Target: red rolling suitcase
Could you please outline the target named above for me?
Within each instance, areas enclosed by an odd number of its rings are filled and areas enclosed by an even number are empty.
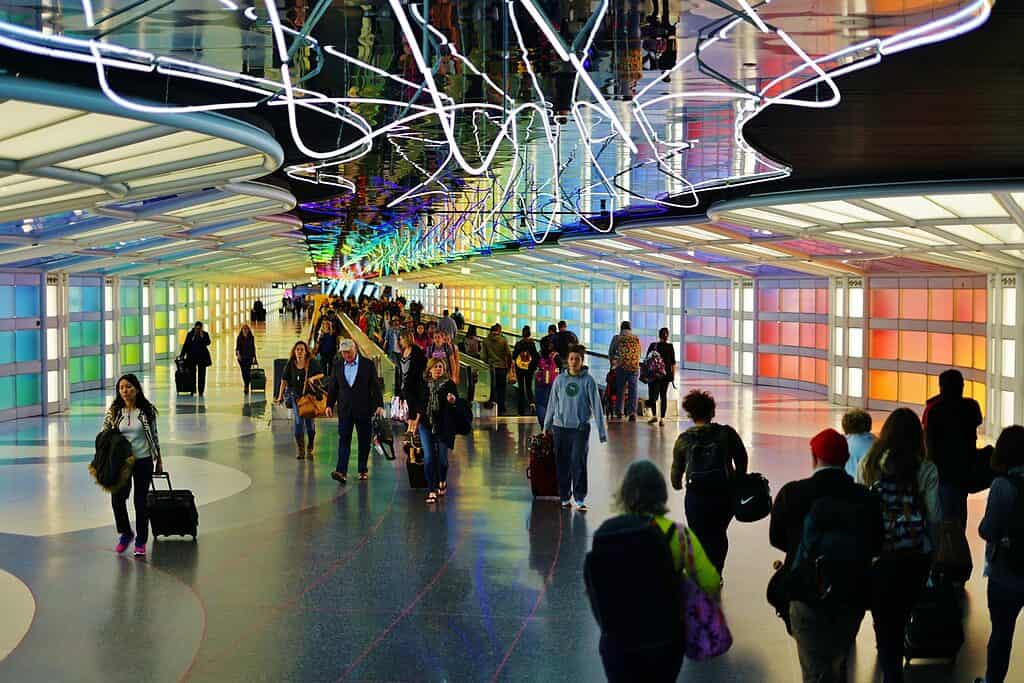
[[[530,481],[533,497],[558,497],[557,471],[554,453],[553,440],[549,433],[540,433],[531,437],[528,443],[529,457],[529,463],[526,474]]]

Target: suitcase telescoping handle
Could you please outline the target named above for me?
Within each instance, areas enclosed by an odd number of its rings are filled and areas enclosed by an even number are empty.
[[[173,490],[173,489],[169,475],[166,471],[159,473],[154,473],[151,480],[151,486],[152,490],[156,491],[155,479],[162,478],[166,480],[168,486],[168,490]]]

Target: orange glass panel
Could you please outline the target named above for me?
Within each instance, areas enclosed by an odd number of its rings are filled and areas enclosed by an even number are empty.
[[[973,361],[973,336],[964,334],[953,334],[953,366],[967,368],[972,367]]]
[[[928,351],[928,337],[926,332],[901,330],[899,333],[900,339],[900,350],[899,359],[905,361],[923,362],[927,361]]]
[[[701,363],[709,365],[715,365],[717,358],[716,349],[716,345],[708,344],[701,344]]]
[[[815,359],[815,382],[826,387],[828,383],[828,367],[826,359]]]
[[[973,343],[974,349],[973,368],[980,370],[986,370],[986,337],[980,336],[973,336]]]
[[[781,322],[781,333],[780,344],[786,346],[799,346],[800,342],[800,332],[799,323],[793,322]]]
[[[730,336],[729,331],[729,318],[724,318],[720,317],[716,319],[716,336],[723,338],[727,338]]]
[[[929,375],[927,378],[927,393],[929,398],[938,394],[939,392],[939,384],[937,375]]]
[[[799,380],[805,382],[815,382],[815,367],[814,362],[816,359],[809,357],[799,357]]]
[[[829,341],[828,330],[828,325],[821,323],[823,324],[815,324],[815,348],[822,350],[827,350]]]
[[[899,317],[899,290],[894,290],[881,289],[879,290],[871,290],[870,295],[870,316],[874,318],[891,319],[895,319]]]
[[[923,289],[905,289],[900,291],[900,317],[904,319],[927,319],[928,315],[928,291]]]
[[[929,319],[937,321],[949,321],[953,319],[953,290],[943,289],[934,289],[930,291],[930,312]]]
[[[781,356],[779,373],[780,377],[786,379],[797,380],[799,377],[799,357],[787,355],[788,356]]]
[[[827,289],[817,289],[815,296],[816,300],[815,307],[815,313],[823,315],[827,315],[829,311],[828,305],[829,299]]]
[[[890,401],[894,402],[898,400],[898,373],[894,371],[876,370],[871,370],[869,374],[869,398],[877,400]]]
[[[800,346],[809,349],[814,347],[816,339],[815,334],[815,327],[813,323],[799,323],[799,328]]]
[[[959,322],[973,322],[973,290],[965,289],[959,289],[954,291],[954,321]]]
[[[945,333],[928,333],[928,361],[932,363],[946,365],[951,365],[953,361],[953,348],[952,335]]]
[[[780,340],[779,331],[779,323],[776,321],[762,321],[759,321],[759,341],[761,344],[774,346],[778,345]]]
[[[700,298],[701,304],[701,308],[706,309],[713,309],[715,306],[715,290],[711,289],[702,289]]]
[[[922,405],[926,402],[927,396],[927,380],[926,375],[917,373],[911,373],[901,372],[899,375],[899,401],[903,403],[908,403],[918,405]]]
[[[871,337],[870,358],[877,359],[885,359],[896,360],[899,356],[899,340],[898,331],[894,330],[871,330]]]
[[[759,375],[763,377],[778,377],[779,373],[779,356],[776,354],[759,354],[758,367]]]
[[[799,308],[800,290],[780,290],[780,294],[781,312],[799,312]]]
[[[974,322],[979,323],[985,323],[987,320],[987,290],[981,289],[975,289],[973,294],[974,310]]]
[[[760,289],[758,297],[758,310],[761,312],[769,312],[774,313],[779,312],[779,290],[775,289]]]
[[[800,313],[815,313],[815,294],[816,290],[812,289],[800,289]]]
[[[716,365],[725,367],[729,367],[730,364],[729,359],[729,347],[725,345],[716,345]]]
[[[714,317],[701,317],[701,335],[706,336],[715,336],[716,328],[716,322]]]

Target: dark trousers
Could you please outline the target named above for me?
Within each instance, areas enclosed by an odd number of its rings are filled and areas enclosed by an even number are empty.
[[[239,363],[240,369],[245,391],[248,392],[250,388],[251,378],[252,360],[242,359],[238,361]]]
[[[347,474],[351,451],[351,445],[353,430],[357,431],[358,451],[358,473],[366,473],[372,435],[371,421],[369,417],[361,419],[350,417],[339,417],[339,434],[338,457],[337,465],[335,470],[343,474]]]
[[[961,487],[940,482],[939,490],[940,507],[945,521],[957,521],[966,535],[967,524],[967,490]]]
[[[489,402],[494,403],[497,405],[499,415],[505,414],[506,408],[507,369],[491,367],[491,385]]]
[[[535,388],[535,398],[536,412],[539,424],[543,429],[546,411],[549,400],[551,385],[538,382]]]
[[[627,651],[616,647],[602,635],[599,646],[600,654],[609,683],[630,683],[642,681],[646,683],[674,683],[677,679],[683,662],[685,645],[681,642],[644,649]]]
[[[516,368],[516,375],[519,388],[518,397],[518,411],[520,415],[529,415],[530,406],[535,402],[534,398],[533,381],[535,371]]]
[[[205,390],[207,366],[200,364],[190,366],[190,372],[194,371],[197,375],[196,387],[199,394],[203,395]]]
[[[688,527],[694,532],[702,545],[709,560],[722,575],[729,545],[727,531],[734,514],[734,503],[731,492],[704,492],[692,491],[688,488],[685,495],[684,504]]]
[[[583,502],[588,491],[587,472],[588,446],[590,430],[588,423],[577,428],[568,428],[553,426],[553,442],[556,460],[556,467],[560,499],[564,501],[574,497],[576,501]]]
[[[1016,621],[1024,605],[1024,592],[996,579],[989,579],[987,591],[988,603],[992,628],[987,653],[986,683],[1004,683],[1008,671],[1012,644]]]
[[[649,397],[648,402],[652,410],[653,416],[656,404],[660,401],[660,417],[664,418],[667,410],[667,391],[670,381],[666,379],[653,381],[648,384],[649,392]]]
[[[400,391],[401,385],[401,354],[396,352],[389,352],[388,356],[394,366],[394,388],[393,392],[397,395]]]
[[[863,609],[837,609],[832,611],[793,600],[789,612],[792,634],[797,644],[798,654],[804,683],[846,683],[849,655],[864,615]]]
[[[136,516],[136,545],[144,545],[148,542],[149,528],[149,521],[147,503],[147,497],[154,470],[154,463],[151,457],[135,461],[130,481],[126,482],[124,486],[111,494],[111,499],[117,532],[122,535],[131,535],[133,532],[127,509],[127,500],[134,484],[134,495],[133,499]]]
[[[888,553],[881,556],[873,568],[871,608],[878,652],[878,659],[885,683],[897,683],[903,681],[903,666],[905,634],[910,615],[919,598],[928,576],[930,566],[929,557],[919,553]]]

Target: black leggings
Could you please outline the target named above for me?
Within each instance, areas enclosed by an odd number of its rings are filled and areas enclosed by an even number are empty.
[[[649,393],[649,397],[648,402],[652,410],[652,415],[655,408],[655,404],[660,400],[660,417],[665,418],[667,407],[667,390],[670,383],[668,380],[657,380],[648,383]]]
[[[133,499],[136,516],[136,545],[144,545],[148,542],[149,526],[147,496],[153,476],[154,466],[153,457],[135,460],[130,482],[126,482],[124,486],[111,494],[111,499],[117,531],[122,535],[129,535],[133,533],[126,504],[134,483],[134,495]]]

